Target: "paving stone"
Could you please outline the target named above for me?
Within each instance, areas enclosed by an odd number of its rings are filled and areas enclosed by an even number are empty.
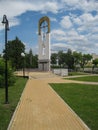
[[[13,117],[8,128],[8,130],[89,130],[89,129],[84,123],[74,112],[57,94],[49,85],[48,83],[52,82],[66,82],[66,81],[57,76],[53,75],[49,73],[34,73],[29,75],[36,78],[30,78],[27,83],[19,103]]]

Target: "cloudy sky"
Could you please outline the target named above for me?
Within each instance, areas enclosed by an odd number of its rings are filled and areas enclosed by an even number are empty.
[[[24,43],[26,47],[26,51],[27,51],[31,48],[35,54],[38,52],[38,22],[40,18],[44,16],[48,16],[50,18],[51,24],[51,48],[52,52],[57,52],[55,51],[63,50],[65,51],[70,48],[71,50],[86,53],[94,53],[98,54],[98,0],[0,0],[0,54],[4,48],[4,25],[2,25],[2,18],[4,14],[6,14],[9,21],[10,29],[8,33],[8,40],[14,40],[16,36]]]

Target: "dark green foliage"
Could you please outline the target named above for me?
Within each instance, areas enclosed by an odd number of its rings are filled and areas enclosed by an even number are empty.
[[[4,59],[0,58],[0,88],[3,87],[1,88],[5,87],[5,64]],[[14,77],[13,73],[10,63],[8,61],[8,86],[13,84],[14,82],[15,84],[15,75]]]
[[[66,61],[66,57],[65,59],[66,55],[66,54],[62,52],[64,51],[59,51],[58,54],[57,58],[58,56],[58,62],[61,67],[63,67]],[[67,64],[67,63],[66,62],[66,64]]]
[[[31,49],[30,50],[28,54],[27,53],[25,58],[26,62],[26,68],[32,68],[33,62],[33,53]]]
[[[23,60],[21,54],[22,53],[25,51],[25,47],[23,43],[18,39],[18,37],[15,38],[17,39],[10,41],[8,41],[7,46],[7,56],[9,61],[10,59],[13,68],[16,69],[22,68],[22,64]],[[4,51],[5,53],[5,50]]]
[[[5,72],[5,67],[4,60],[0,58],[0,87],[4,87],[5,83],[4,81],[5,79],[4,80],[5,74],[4,76]]]
[[[50,67],[53,69],[57,69],[61,68],[61,66],[53,65]]]
[[[33,58],[33,68],[38,68],[38,55],[34,55]]]
[[[96,67],[98,64],[98,59],[94,59],[96,60],[93,60],[94,67]]]
[[[29,53],[26,53],[25,60],[25,67],[28,68],[37,68],[38,66],[38,56],[37,55],[33,55],[32,49],[30,49]]]
[[[51,64],[52,68],[55,68],[55,65],[56,67],[57,68],[60,68],[62,67],[65,68],[73,69],[74,65],[74,61],[71,50],[69,48],[67,52],[67,53],[62,52],[64,51],[60,51],[56,54],[57,53],[53,53],[51,56],[51,62],[52,66]],[[58,67],[57,66],[56,66],[57,65],[57,61],[58,59]]]
[[[80,53],[79,53],[75,51],[73,53],[74,61],[74,65],[78,65],[80,62],[82,55],[81,51]]]
[[[51,55],[51,63],[52,65],[56,65],[57,55],[58,54],[54,53]]]
[[[80,65],[84,70],[84,67],[88,62],[89,61],[93,58],[92,57],[90,54],[83,54],[82,56],[81,54]]]
[[[62,51],[60,51],[57,53],[53,53],[51,56],[51,62],[52,66],[55,65],[56,65],[56,60],[58,59],[59,66],[58,64],[58,66],[65,68],[79,70],[81,66],[84,70],[85,65],[89,62],[87,61],[91,61],[92,57],[90,54],[85,54],[79,53],[75,51],[76,52],[72,52],[71,49],[68,49],[66,53]]]
[[[22,41],[18,39],[18,37],[15,38],[17,39],[10,41],[8,41],[7,46],[7,59],[11,62],[12,66],[13,69],[16,70],[24,68],[22,67],[29,68],[37,68],[38,66],[38,56],[37,55],[33,55],[32,49],[30,49],[29,53],[25,53],[25,54],[24,58],[21,54],[25,52],[25,45],[21,42]],[[4,49],[4,57],[5,59],[5,54],[6,54]]]
[[[66,57],[65,60],[66,65],[67,63],[68,69],[74,69],[74,58],[71,50],[69,48],[65,56]]]

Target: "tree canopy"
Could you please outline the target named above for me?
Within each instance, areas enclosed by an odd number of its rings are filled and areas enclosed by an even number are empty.
[[[28,54],[27,52],[25,58],[25,64],[26,62],[25,66],[26,64],[26,68],[37,68],[38,66],[38,56],[37,55],[33,55],[32,49],[30,49]]]
[[[22,64],[22,60],[21,53],[24,52],[25,52],[25,45],[21,42],[22,41],[18,39],[18,37],[15,38],[17,39],[10,41],[8,41],[7,46],[7,56],[8,60],[10,60],[12,64],[12,67],[16,69],[17,69],[21,68]],[[5,51],[4,49],[4,52],[6,55]]]
[[[69,69],[75,69],[77,65],[78,66],[81,66],[83,69],[85,65],[90,61],[91,61],[92,57],[92,55],[88,54],[82,54],[80,51],[79,53],[75,51],[73,52],[72,53],[71,49],[68,49],[66,53],[62,52],[64,51],[60,51],[57,53],[53,53],[51,56],[51,63],[56,65],[56,59],[57,59],[60,61],[58,62],[60,67],[67,67]]]
[[[95,66],[97,66],[98,64],[98,59],[97,59],[93,60],[94,67]]]

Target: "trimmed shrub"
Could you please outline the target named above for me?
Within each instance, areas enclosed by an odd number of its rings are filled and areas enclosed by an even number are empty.
[[[0,88],[6,87],[5,86],[5,64],[4,59],[0,58]],[[8,61],[8,86],[13,84],[14,82],[15,84],[15,77],[13,73],[11,65],[10,65]]]

